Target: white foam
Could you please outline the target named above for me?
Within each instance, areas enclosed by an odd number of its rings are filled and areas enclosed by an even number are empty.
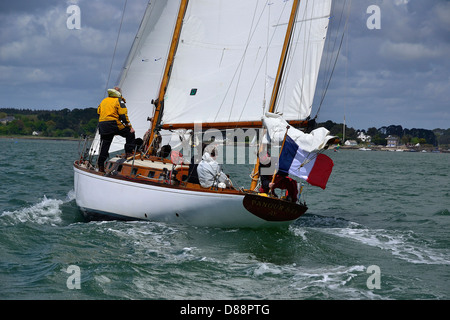
[[[370,299],[379,299],[380,297],[364,287],[357,288],[352,284],[362,273],[365,277],[366,266],[358,265],[352,266],[336,266],[313,268],[305,268],[299,267],[291,281],[290,287],[303,293],[307,297],[311,297],[315,296],[323,299],[336,295],[332,292],[339,292],[339,296],[343,295],[351,299],[360,299],[363,297]]]
[[[302,240],[307,241],[307,237],[306,236],[307,230],[303,228],[293,228],[291,227],[290,229],[293,233],[296,236],[302,238]]]
[[[261,276],[267,274],[281,274],[282,272],[282,270],[278,267],[276,265],[264,263],[261,263],[257,268],[253,270],[253,275],[256,276]]]
[[[365,271],[365,267],[360,265],[356,265],[347,267],[341,266],[325,268],[317,268],[309,270],[307,269],[299,269],[296,276],[293,278],[303,280],[306,278],[310,280],[308,286],[312,283],[319,284],[325,284],[328,286],[336,287],[337,286],[344,286],[354,278],[361,273]]]
[[[390,251],[394,256],[412,263],[419,264],[437,264],[450,265],[450,256],[448,251],[441,251],[437,249],[431,248],[422,243],[418,243],[412,231],[404,231],[377,229],[357,228],[359,229],[349,228],[325,228],[320,230],[330,234],[354,240],[366,245],[379,248],[383,250]]]
[[[44,195],[43,199],[38,203],[29,207],[13,211],[5,211],[0,214],[0,218],[6,218],[9,220],[3,220],[7,223],[15,224],[16,223],[22,223],[31,222],[43,225],[45,224],[56,225],[62,222],[61,216],[62,212],[60,208],[63,204],[71,201],[75,198],[75,194],[72,189],[68,194],[65,200],[51,199],[48,198]]]
[[[110,279],[107,277],[103,275],[99,275],[101,276],[94,276],[94,278],[98,283],[103,284],[111,283],[111,279]]]
[[[74,191],[73,189],[69,191],[64,202],[66,203],[67,202],[71,202],[69,201],[75,200],[76,196],[75,189]]]

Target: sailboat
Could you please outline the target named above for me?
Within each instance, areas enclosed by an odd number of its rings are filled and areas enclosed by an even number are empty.
[[[251,187],[225,187],[215,184],[207,189],[190,180],[191,151],[201,158],[205,141],[211,142],[211,132],[217,133],[213,143],[222,132],[257,129],[261,138],[258,147],[268,143],[281,147],[287,135],[300,137],[298,143],[306,143],[312,154],[320,153],[335,141],[323,127],[308,133],[303,132],[308,125],[330,16],[331,0],[302,1],[298,0],[207,0],[156,0],[149,3],[118,82],[126,98],[129,116],[137,137],[142,137],[142,145],[131,155],[120,154],[109,159],[105,167],[106,173],[99,172],[94,160],[98,152],[100,141],[98,134],[93,141],[84,148],[74,163],[74,186],[76,202],[82,213],[89,219],[143,220],[211,227],[259,227],[288,225],[305,213],[308,208],[302,201],[295,202],[258,191],[260,160],[258,156],[250,176]],[[109,153],[123,149],[124,140],[116,136]],[[162,155],[162,147],[172,145],[170,154]]]

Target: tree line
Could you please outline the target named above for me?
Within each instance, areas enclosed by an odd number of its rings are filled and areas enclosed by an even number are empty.
[[[345,126],[345,140],[354,140],[358,142],[362,142],[357,138],[361,132],[371,137],[371,143],[375,145],[386,145],[387,141],[386,139],[389,135],[398,137],[401,143],[407,145],[416,145],[416,144],[446,147],[450,147],[450,128],[446,129],[442,129],[438,128],[433,130],[415,128],[411,129],[404,128],[400,125],[391,125],[378,128],[372,127],[365,130],[364,129],[360,130]],[[318,126],[322,126],[328,129],[332,135],[339,136],[342,140],[344,131],[344,125],[341,123],[336,123],[330,120],[323,123],[319,123]]]
[[[70,137],[77,138],[84,135],[88,135],[92,136],[95,134],[98,122],[98,117],[96,108],[75,109],[71,110],[66,108],[58,111],[3,108],[0,111],[0,135],[27,135],[25,136],[37,135],[45,137]]]

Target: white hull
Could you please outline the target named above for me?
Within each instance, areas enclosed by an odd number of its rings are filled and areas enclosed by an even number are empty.
[[[249,227],[284,226],[293,222],[270,222],[256,216],[245,209],[243,205],[244,194],[230,194],[195,191],[140,183],[112,178],[85,171],[74,167],[74,186],[76,197],[76,202],[84,214],[104,215],[114,218],[136,220],[145,220],[170,223],[178,223],[196,226],[215,227]]]

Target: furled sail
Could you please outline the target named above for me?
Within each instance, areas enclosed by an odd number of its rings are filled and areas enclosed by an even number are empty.
[[[214,123],[223,122],[236,123],[250,121],[259,121],[268,109],[288,23],[292,8],[292,0],[273,0],[269,1],[253,0],[191,0],[188,6],[164,103],[164,110],[162,120],[163,125],[200,122]],[[291,42],[291,47],[276,111],[282,113],[285,119],[290,120],[306,119],[310,115],[327,29],[331,7],[331,0],[301,1]]]
[[[334,142],[336,137],[328,135],[331,133],[326,128],[322,127],[313,130],[309,133],[305,133],[302,131],[292,127],[289,127],[288,133],[291,138],[300,148],[306,152],[318,152],[326,148],[328,144]],[[277,146],[281,145],[284,139],[288,125],[288,124],[284,118],[277,114],[267,113],[263,118],[264,127],[268,130],[265,138],[264,143],[271,143]]]

